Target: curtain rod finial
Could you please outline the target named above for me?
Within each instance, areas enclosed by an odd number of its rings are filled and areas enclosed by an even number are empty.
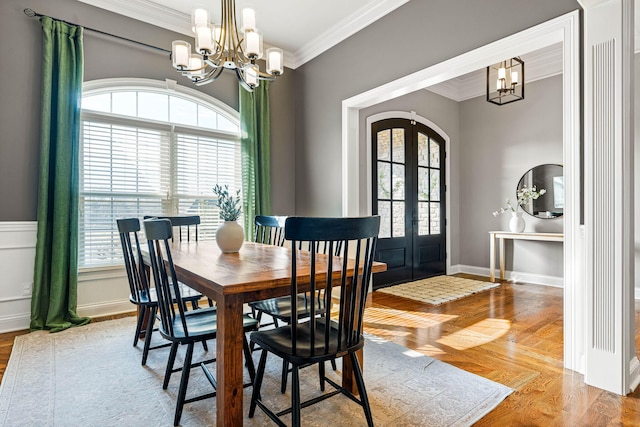
[[[23,12],[29,17],[33,17],[37,16],[37,13],[33,10],[29,8],[25,8]]]

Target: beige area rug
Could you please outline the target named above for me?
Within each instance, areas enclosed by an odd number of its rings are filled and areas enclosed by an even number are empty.
[[[466,296],[500,286],[500,283],[487,282],[452,276],[436,276],[429,278],[420,280],[392,286],[378,290],[378,292],[386,293],[435,305],[439,305],[444,303],[462,298]]]
[[[172,426],[179,374],[173,374],[167,390],[162,390],[162,380],[169,348],[151,350],[146,368],[140,365],[142,347],[131,347],[134,326],[134,317],[95,323],[53,334],[41,331],[17,337],[0,390],[0,425],[13,427],[26,426]],[[368,336],[365,348],[365,380],[376,426],[470,426],[496,406],[514,390],[374,336]],[[302,410],[302,426],[366,426],[362,408],[341,394]],[[280,408],[288,407],[290,394],[279,393],[281,361],[273,356],[268,359],[262,394],[272,397],[272,404]],[[185,405],[182,420],[183,426],[215,426],[215,398]],[[301,370],[301,392],[303,400],[320,392],[315,367]],[[187,397],[211,390],[200,369],[193,369]],[[258,409],[253,419],[245,418],[245,426],[270,426],[275,425]],[[244,392],[244,409],[248,410],[251,388]],[[196,346],[194,358],[206,356],[201,346]],[[184,354],[184,348],[178,352],[178,359]],[[209,352],[216,351],[212,341]],[[258,350],[254,355],[257,363]]]

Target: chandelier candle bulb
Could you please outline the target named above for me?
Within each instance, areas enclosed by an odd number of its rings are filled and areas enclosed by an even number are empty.
[[[204,9],[198,8],[193,10],[192,15],[192,31],[195,32],[198,27],[207,26],[209,25],[209,19],[208,12]]]
[[[282,58],[282,50],[277,48],[270,48],[267,52],[267,72],[273,74],[279,75],[283,73]]]
[[[207,25],[205,26],[200,26],[196,28],[196,51],[203,54],[209,54],[215,51],[213,44],[212,35],[212,31],[211,26]]]
[[[500,67],[498,71],[498,79],[505,79],[506,77],[506,71],[504,67]]]
[[[204,70],[203,68],[204,64],[203,57],[198,54],[192,54],[189,61],[189,69],[194,71],[188,72],[189,77],[201,78],[204,74]]]
[[[246,33],[246,32],[255,31],[256,29],[255,11],[251,8],[244,8],[242,11],[243,21],[242,19],[243,25],[242,31]]]
[[[245,81],[246,79],[247,84],[255,88],[259,86],[259,82],[258,75],[257,71],[255,67],[247,67],[245,71],[246,76]]]
[[[174,68],[178,69],[179,67],[186,68],[188,67],[191,51],[191,46],[188,42],[177,40],[172,43],[172,56],[173,64]]]
[[[518,84],[518,73],[517,71],[513,71],[511,74],[511,81],[512,85],[514,85]]]
[[[250,57],[255,56],[255,58],[260,58],[262,54],[262,38],[260,33],[256,31],[253,31],[245,33],[245,40],[246,44],[245,49],[245,54]]]

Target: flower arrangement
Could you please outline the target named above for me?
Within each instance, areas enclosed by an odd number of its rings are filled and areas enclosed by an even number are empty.
[[[493,212],[494,217],[506,212],[517,212],[517,209],[521,206],[527,204],[532,200],[538,199],[541,196],[546,193],[546,189],[541,189],[538,191],[535,186],[529,187],[524,186],[517,191],[517,204],[514,209],[514,207],[511,203],[509,198],[506,199],[506,206],[502,208],[498,211]]]
[[[216,184],[213,189],[214,194],[218,195],[217,205],[220,210],[220,218],[225,221],[237,221],[241,213],[240,198],[240,190],[238,189],[235,196],[230,195],[228,185],[221,186]]]

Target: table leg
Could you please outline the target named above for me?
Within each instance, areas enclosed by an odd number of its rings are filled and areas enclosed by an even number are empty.
[[[243,342],[242,337],[244,333],[243,328],[243,308],[242,300],[236,295],[227,295],[217,301],[218,327],[216,347],[217,367],[217,394],[216,398],[217,408],[217,426],[241,426],[243,422]]]
[[[489,268],[490,278],[490,282],[495,282],[495,275],[494,271],[495,265],[495,234],[490,234],[490,261]]]
[[[500,280],[504,280],[505,274],[505,239],[500,238],[499,241],[500,261],[499,259],[500,265]]]
[[[344,388],[349,391],[357,397],[359,393],[353,372],[353,367],[350,358],[346,355],[343,359],[342,386]],[[356,352],[357,357],[359,361],[361,369],[364,373],[363,356],[363,350],[361,349]]]

